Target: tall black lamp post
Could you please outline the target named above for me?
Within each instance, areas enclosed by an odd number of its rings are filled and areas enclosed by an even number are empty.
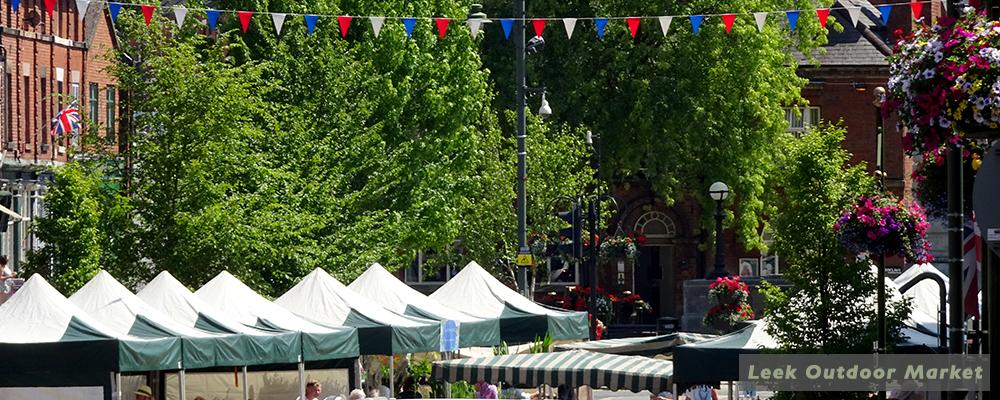
[[[716,210],[715,214],[716,224],[716,239],[715,262],[714,270],[707,276],[707,279],[713,279],[721,277],[728,277],[729,275],[725,268],[725,254],[723,238],[723,222],[725,215],[723,203],[729,194],[729,188],[724,182],[714,182],[709,189],[709,196],[716,201]]]

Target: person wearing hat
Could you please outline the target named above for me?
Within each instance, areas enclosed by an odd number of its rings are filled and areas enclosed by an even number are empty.
[[[140,385],[136,392],[134,393],[135,397],[135,400],[153,400],[154,398],[152,393],[152,389],[147,385]]]

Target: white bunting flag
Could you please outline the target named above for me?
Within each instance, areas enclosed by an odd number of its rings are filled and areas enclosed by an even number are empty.
[[[277,35],[280,35],[282,28],[286,15],[285,13],[271,13],[272,18],[276,31]]]
[[[765,12],[757,12],[753,13],[756,23],[757,29],[758,27],[758,32],[762,32],[762,30],[765,24],[767,15],[769,13]]]
[[[857,27],[861,9],[860,7],[847,7],[847,10],[851,21],[852,27]]]
[[[91,0],[76,0],[76,4],[77,8],[78,16],[81,21],[83,20],[88,8],[90,1]]]
[[[376,37],[378,37],[382,28],[385,18],[383,17],[370,17],[370,22],[374,33]]]
[[[176,23],[180,29],[182,28],[185,19],[188,12],[187,8],[183,6],[175,6],[173,9]]]
[[[481,26],[482,20],[478,18],[471,18],[469,19],[468,20],[468,24],[470,28],[473,38],[477,38]]]
[[[575,29],[575,26],[577,22],[577,18],[563,18],[563,21],[567,36],[570,40]]]
[[[665,37],[666,36],[669,30],[672,20],[673,16],[661,16],[660,18],[659,16],[659,21],[661,28],[662,33]]]

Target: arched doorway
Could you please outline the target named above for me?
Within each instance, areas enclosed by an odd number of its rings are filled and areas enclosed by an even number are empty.
[[[636,292],[651,305],[655,316],[677,316],[675,269],[676,248],[674,239],[678,236],[678,226],[675,222],[667,213],[656,210],[649,210],[638,217],[633,226],[633,231],[646,237],[645,244],[640,248],[639,261],[635,273],[636,283],[635,288]]]

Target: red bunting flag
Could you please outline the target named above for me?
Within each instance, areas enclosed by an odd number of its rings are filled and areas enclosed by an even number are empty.
[[[149,26],[151,22],[151,20],[155,7],[152,5],[143,4],[142,6],[141,4],[141,10],[145,20],[146,25]]]
[[[724,23],[724,26],[727,34],[731,33],[732,27],[734,24],[736,18],[736,14],[722,14],[721,17]]]
[[[242,30],[245,34],[248,30],[249,26],[253,12],[247,11],[237,11],[238,16],[241,24]]]
[[[628,17],[630,18],[626,18],[626,21],[630,31],[631,37],[635,39],[637,32],[640,22],[640,18],[634,17]]]
[[[915,1],[911,1],[910,5],[914,20],[915,19],[919,19],[921,15],[922,11],[923,3]]]
[[[348,30],[352,20],[352,16],[338,16],[337,19],[339,27],[341,32],[342,38],[345,38],[348,32]]]
[[[450,20],[449,18],[435,18],[435,22],[438,28],[439,38],[444,39]]]
[[[816,11],[821,27],[825,29],[825,28],[830,11],[831,10],[827,8],[825,9],[817,9]]]
[[[47,14],[51,17],[53,14],[55,6],[56,0],[45,0],[44,3]],[[15,12],[17,8],[15,4]]]
[[[545,19],[536,18],[531,21],[536,36],[541,37],[545,28],[546,23]]]

